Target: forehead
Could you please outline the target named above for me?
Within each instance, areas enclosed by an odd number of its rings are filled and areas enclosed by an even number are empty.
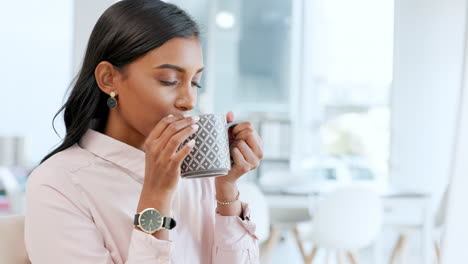
[[[155,67],[164,64],[173,64],[183,68],[187,70],[197,70],[203,67],[203,60],[202,49],[199,40],[195,38],[173,38],[165,43],[161,46],[149,52],[144,56],[140,60],[140,62],[147,65],[151,67]]]

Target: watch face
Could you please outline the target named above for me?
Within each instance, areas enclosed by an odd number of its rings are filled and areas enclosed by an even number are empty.
[[[162,217],[160,213],[156,210],[152,209],[145,209],[140,215],[140,221],[139,221],[141,228],[145,231],[149,233],[152,233],[158,230],[162,225]]]

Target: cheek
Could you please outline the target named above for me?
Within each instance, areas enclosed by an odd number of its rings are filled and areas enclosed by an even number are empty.
[[[154,81],[149,80],[145,82],[139,81],[129,81],[121,94],[119,102],[122,101],[121,108],[122,117],[133,127],[141,133],[147,135],[162,118],[170,114],[171,105],[174,99],[169,89],[157,85]]]

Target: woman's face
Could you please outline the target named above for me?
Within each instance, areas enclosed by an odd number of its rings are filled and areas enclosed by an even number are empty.
[[[176,115],[185,114],[194,109],[197,102],[197,92],[203,69],[203,61],[201,45],[196,38],[175,38],[168,41],[163,45],[149,52],[144,56],[129,64],[124,68],[122,75],[116,83],[118,105],[116,109],[124,122],[142,135],[146,137],[162,118],[171,114]]]

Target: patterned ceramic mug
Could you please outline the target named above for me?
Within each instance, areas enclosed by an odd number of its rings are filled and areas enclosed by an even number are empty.
[[[231,161],[229,145],[228,128],[225,115],[221,114],[205,114],[203,115],[199,115],[200,119],[197,124],[199,125],[198,131],[188,138],[179,148],[179,149],[187,143],[190,139],[195,139],[195,146],[184,160],[181,166],[181,177],[186,178],[190,178],[213,177],[225,175],[228,173],[231,168]]]

